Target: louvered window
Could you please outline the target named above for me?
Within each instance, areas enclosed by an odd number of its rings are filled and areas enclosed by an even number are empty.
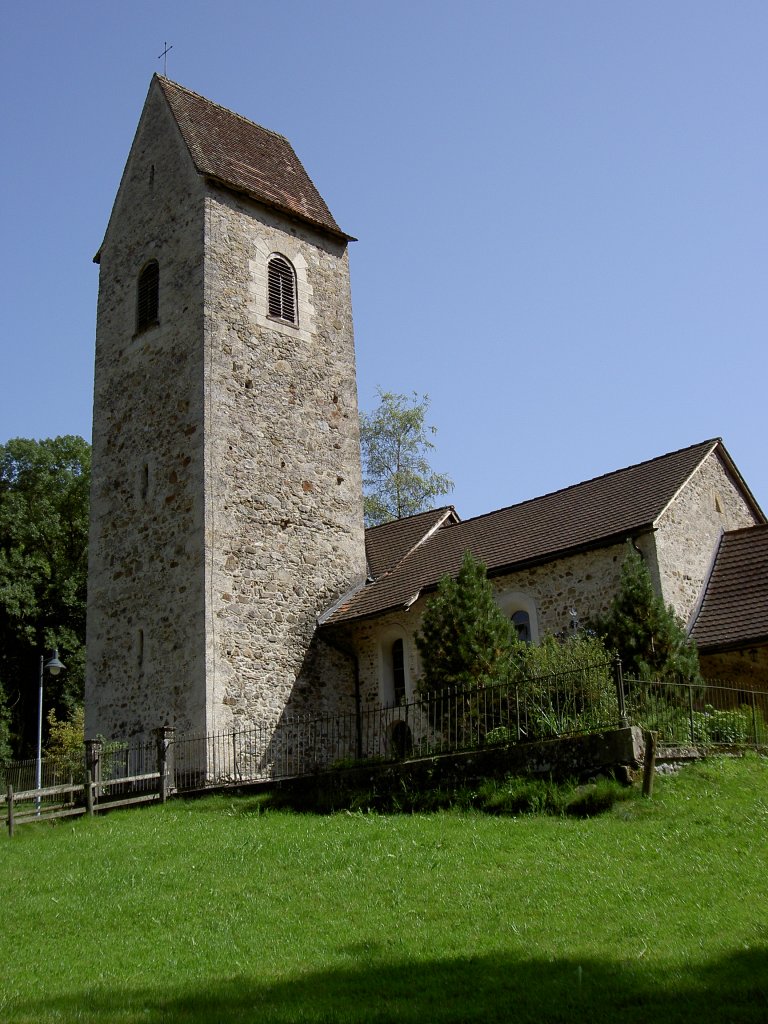
[[[284,257],[276,255],[270,258],[268,266],[268,306],[269,316],[293,325],[297,324],[297,314],[295,274],[292,266]]]
[[[137,293],[137,305],[136,332],[141,331],[158,323],[159,289],[159,264],[155,261],[150,261],[139,274]]]

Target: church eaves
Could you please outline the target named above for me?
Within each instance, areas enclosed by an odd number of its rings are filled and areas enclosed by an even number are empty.
[[[738,482],[742,481],[720,439],[712,439],[483,516],[455,523],[445,523],[381,577],[356,592],[323,621],[332,624],[380,614],[388,610],[406,606],[413,596],[434,589],[444,574],[456,575],[467,550],[486,565],[490,575],[500,574],[582,551],[617,543],[652,528],[680,488],[711,453],[716,450]],[[762,524],[766,518],[744,484],[743,494]]]
[[[157,74],[155,79],[166,99],[196,168],[199,173],[229,189],[234,190],[346,241],[354,239],[342,231],[286,138],[269,130]]]

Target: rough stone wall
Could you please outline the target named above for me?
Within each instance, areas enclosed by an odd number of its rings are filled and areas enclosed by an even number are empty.
[[[277,718],[285,712],[349,710],[355,706],[352,659],[315,638],[316,616],[365,575],[359,435],[347,247],[206,184],[194,169],[158,86],[151,87],[101,252],[94,409],[94,452],[88,625],[87,732],[128,737],[168,722],[182,732],[205,732]],[[281,324],[267,317],[266,262],[277,251],[293,262],[297,276],[298,327]],[[136,334],[136,286],[140,270],[153,258],[160,267],[159,324]]]
[[[718,681],[730,686],[737,686],[746,690],[757,690],[768,694],[768,646],[758,646],[750,649],[700,655],[700,663],[703,677],[714,682]]]
[[[721,532],[754,525],[757,521],[736,483],[730,476],[717,452],[713,452],[703,462],[659,519],[655,536],[656,557],[658,565],[660,590],[666,604],[671,604],[683,622],[687,622],[698,600],[703,583],[709,571]]]
[[[355,705],[350,662],[320,643],[313,643],[317,616],[365,575],[358,415],[347,247],[227,193],[211,191],[206,201],[205,227],[206,459],[206,562],[209,728],[218,729],[276,718],[283,713],[348,711]],[[289,259],[297,272],[298,326],[282,324],[267,317],[266,260],[276,251]]]
[[[128,161],[100,255],[100,281],[96,344],[87,641],[86,734],[122,737],[142,733],[166,722],[184,730],[201,730],[205,723],[205,661],[203,547],[203,191],[157,86],[152,86]],[[159,324],[136,334],[136,287],[139,273],[151,258],[159,263]]]
[[[538,637],[568,628],[572,621],[571,609],[575,609],[579,621],[583,623],[593,616],[606,611],[617,589],[626,547],[622,544],[571,556],[511,574],[492,578],[491,583],[500,604],[507,593],[522,594],[535,604]],[[403,637],[407,675],[411,688],[416,687],[421,673],[420,659],[414,638],[420,627],[429,595],[419,599],[408,611],[400,610],[376,618],[349,624],[345,629],[345,634],[357,653],[359,661],[361,702],[364,709],[376,707],[381,698],[382,683],[386,676],[386,648],[398,635]],[[648,559],[652,561],[652,540],[650,534],[639,539],[638,545]]]

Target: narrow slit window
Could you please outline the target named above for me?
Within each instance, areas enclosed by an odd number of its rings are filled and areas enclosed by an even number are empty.
[[[295,274],[292,266],[283,256],[275,255],[270,258],[268,266],[268,308],[269,316],[289,324],[297,325],[296,281]]]
[[[406,694],[404,652],[404,644],[402,639],[398,638],[392,644],[391,652],[392,666],[392,677],[395,705],[399,705],[404,701]]]
[[[137,309],[136,328],[137,332],[141,331],[158,323],[159,295],[159,266],[157,261],[150,261],[139,274],[137,293]]]

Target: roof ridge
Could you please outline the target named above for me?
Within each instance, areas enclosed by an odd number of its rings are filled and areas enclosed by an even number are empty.
[[[285,143],[293,149],[291,142],[286,136],[274,131],[236,111],[217,102],[177,82],[155,72],[154,77],[159,81],[162,87],[170,86],[198,99],[209,105],[218,109],[254,127],[271,135]]]
[[[387,522],[376,524],[366,528],[366,533],[386,527],[390,527],[398,523],[410,521],[420,517],[445,511],[455,511],[455,508],[452,504],[435,508],[424,510],[415,514],[397,519],[388,520]]]
[[[592,477],[586,479],[507,506],[503,506],[499,508],[461,521],[453,526],[463,526],[508,510],[520,508],[553,496],[565,493],[579,487],[615,476],[622,473],[661,461],[667,458],[687,452],[699,447],[704,448],[711,445],[722,444],[722,438],[714,438],[678,449]]]

